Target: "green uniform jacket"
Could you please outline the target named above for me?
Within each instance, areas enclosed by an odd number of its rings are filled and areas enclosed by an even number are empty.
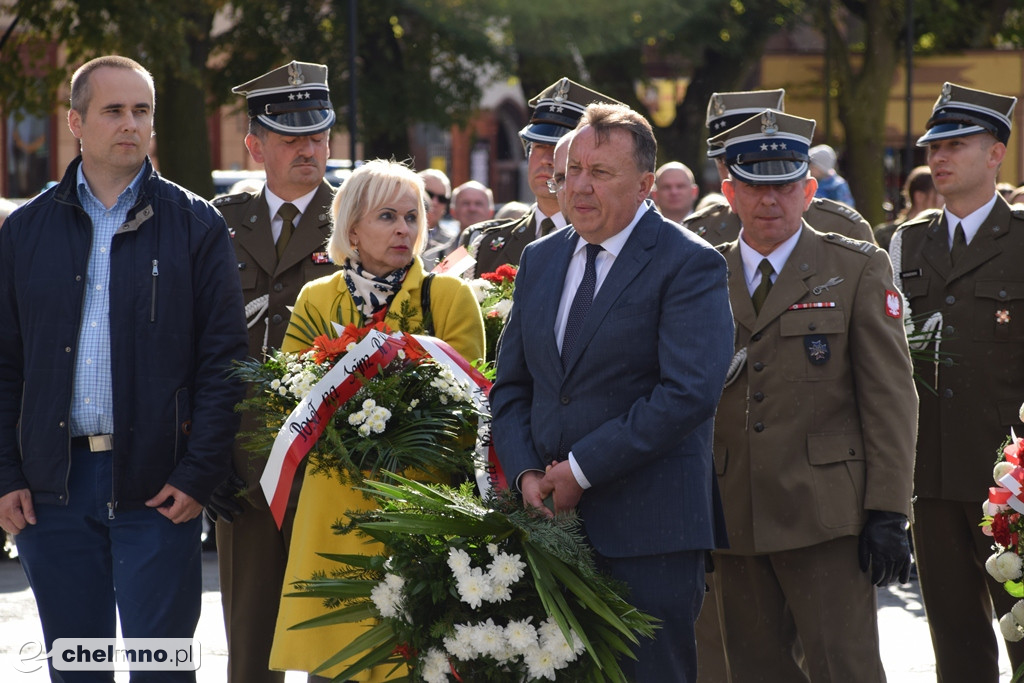
[[[983,501],[992,482],[992,470],[997,452],[1012,426],[1020,437],[1024,432],[1018,413],[1024,392],[1024,208],[1012,208],[1000,197],[955,268],[949,257],[948,228],[942,211],[931,211],[903,224],[894,237],[891,248],[897,275],[915,318],[938,312],[943,315],[940,363],[919,360],[914,367],[931,386],[937,382],[937,394],[922,388],[915,492],[916,496],[966,502]]]
[[[724,553],[747,555],[803,548],[861,531],[868,508],[910,514],[917,412],[917,396],[888,254],[874,246],[833,234],[823,235],[804,223],[798,243],[776,280],[760,312],[756,315],[746,286],[739,246],[735,241],[719,247],[728,263],[730,297],[736,328],[735,350],[747,349],[747,358],[724,389],[715,422],[714,453],[731,548]]]
[[[213,203],[223,215],[231,232],[242,285],[249,328],[249,356],[261,360],[265,348],[280,348],[290,315],[287,307],[292,306],[305,283],[336,271],[338,267],[329,261],[325,245],[331,230],[330,206],[334,189],[324,180],[303,214],[288,243],[281,262],[277,259],[268,206],[263,192],[234,194],[215,199]],[[261,508],[268,504],[258,486],[265,458],[257,458],[239,445],[240,439],[235,442],[234,469],[246,482],[250,501]],[[252,431],[257,427],[248,415],[244,415],[240,432]],[[266,295],[266,308],[258,301]]]
[[[494,272],[500,265],[507,264],[518,266],[524,247],[536,239],[536,225],[534,219],[536,203],[528,211],[518,218],[488,221],[471,227],[467,232],[471,237],[470,252],[477,261],[474,271],[475,277],[479,277],[484,273]]]
[[[869,224],[859,213],[844,204],[823,198],[814,198],[804,216],[804,220],[816,230],[823,233],[832,232],[852,238],[874,243],[873,233]],[[725,201],[711,205],[685,218],[682,225],[693,231],[713,245],[720,245],[737,239],[741,226],[739,217],[734,213]]]

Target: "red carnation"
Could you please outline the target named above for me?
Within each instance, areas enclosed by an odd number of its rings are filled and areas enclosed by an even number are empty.
[[[1011,535],[1008,516],[1002,513],[998,513],[993,516],[991,527],[994,540],[1001,546],[1005,548],[1015,547]]]

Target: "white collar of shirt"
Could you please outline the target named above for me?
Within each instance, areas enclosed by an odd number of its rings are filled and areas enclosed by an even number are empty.
[[[535,228],[535,234],[537,238],[541,238],[541,223],[546,218],[550,218],[554,225],[552,232],[566,226],[567,222],[563,214],[559,211],[550,216],[546,216],[535,203],[533,211],[533,221]]]
[[[944,212],[946,220],[949,240],[951,246],[953,242],[953,236],[957,224],[960,223],[963,228],[966,243],[969,244],[977,233],[984,221],[988,216],[996,203],[997,197],[995,193],[992,198],[985,204],[968,215],[962,218],[956,216],[950,212],[948,208],[944,208]]]
[[[774,269],[774,283],[795,248],[803,229],[802,225],[792,236],[778,246],[769,254],[765,256],[756,251],[743,240],[744,232],[742,228],[738,241],[744,269],[744,276],[748,289],[751,296],[756,288],[760,283],[761,275],[758,267],[763,259],[767,258]]]
[[[271,219],[271,228],[274,241],[276,242],[280,234],[283,223],[283,219],[278,215],[278,211],[285,200],[279,197],[272,192],[269,187],[265,187],[264,195],[265,195]],[[317,191],[319,186],[308,193],[289,202],[295,206],[299,212],[293,221],[293,225],[297,226]]]

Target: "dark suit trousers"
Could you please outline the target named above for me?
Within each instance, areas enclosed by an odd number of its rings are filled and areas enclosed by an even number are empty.
[[[979,525],[982,515],[980,506],[978,502],[961,502],[919,498],[914,505],[913,535],[921,589],[935,654],[937,679],[943,683],[970,681],[974,683],[997,683],[999,679],[997,638],[998,630],[992,620],[993,606],[998,618],[1009,611],[1018,600],[1010,595],[985,571],[984,562],[992,553],[992,539],[981,532]],[[1024,661],[1024,642],[1006,643],[1013,671]]]
[[[634,683],[695,683],[697,670],[694,626],[703,601],[705,585],[704,561],[705,553],[701,550],[640,557],[612,558],[596,555],[598,566],[615,578],[625,583],[630,589],[629,602],[639,609],[661,620],[654,639],[641,638],[639,646],[632,647],[638,659],[621,658],[620,663],[628,679]]]
[[[269,659],[280,600],[295,509],[292,503],[287,508],[283,528],[279,531],[268,508],[254,508],[249,502],[242,500],[243,513],[234,516],[232,524],[219,520],[216,526],[221,595],[228,649],[228,683],[283,683],[285,673],[269,670]]]

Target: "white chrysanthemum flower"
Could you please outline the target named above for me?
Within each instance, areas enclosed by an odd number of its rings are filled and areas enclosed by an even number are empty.
[[[470,626],[463,624],[455,626],[455,637],[447,637],[443,639],[445,650],[452,656],[464,661],[468,661],[474,658],[476,652],[472,643],[473,630]]]
[[[500,550],[499,546],[495,543],[488,543],[486,547],[489,554],[493,557],[497,555]]]
[[[506,602],[512,599],[512,594],[509,586],[495,584],[492,579],[491,583],[492,589],[491,593],[487,598],[488,602],[495,603]]]
[[[430,648],[422,659],[422,666],[421,675],[425,683],[448,683],[448,673],[450,669],[447,658],[443,652],[436,648]]]
[[[504,586],[509,586],[518,581],[524,576],[527,565],[520,560],[520,555],[517,554],[513,555],[503,552],[494,556],[493,560],[489,566],[489,572],[492,579],[496,584]]]
[[[386,582],[380,582],[371,591],[371,599],[383,618],[391,618],[399,616],[401,609],[401,595],[400,590],[388,585]]]
[[[475,609],[479,608],[486,597],[488,597],[492,590],[492,586],[488,576],[483,574],[481,568],[474,568],[457,579],[456,587],[462,601]]]
[[[1024,561],[1016,553],[1010,552],[1005,552],[996,557],[996,563],[1003,576],[1008,577],[1004,580],[1019,580],[1024,574],[1021,569],[1024,569]]]
[[[288,395],[288,391],[286,387],[282,386],[280,386],[277,391],[279,395],[283,396],[287,396]]]
[[[993,479],[996,484],[1000,484],[1000,480],[1007,474],[1011,473],[1015,469],[1014,465],[1007,461],[1003,461],[996,464],[993,471]]]
[[[281,385],[281,381],[279,379],[275,379],[271,381],[270,386],[271,389],[276,391]]]
[[[1000,554],[996,553],[988,557],[985,563],[985,568],[993,579],[1000,583],[1004,583],[1007,579],[1003,577],[1001,571],[996,562]]]
[[[1005,640],[1009,642],[1017,642],[1024,639],[1024,631],[1021,626],[1014,617],[1012,613],[1008,613],[999,618],[999,625],[1001,633]]]
[[[286,372],[282,377],[281,379],[282,383],[288,383],[292,377],[292,373],[290,372]]]
[[[530,677],[538,679],[545,678],[552,681],[556,680],[555,671],[555,663],[551,653],[544,649],[539,647],[529,649],[524,655],[524,658]]]
[[[364,425],[360,425],[357,431],[359,435],[363,437],[367,437],[370,435],[371,431],[370,427],[366,424],[362,424]]]
[[[502,321],[506,321],[512,306],[512,301],[508,299],[503,299],[498,301],[492,306],[490,310],[496,312]]]
[[[391,573],[387,573],[385,576],[384,581],[391,589],[400,590],[405,586],[405,578],[399,575]]]
[[[477,625],[474,637],[474,641],[480,653],[486,656],[494,656],[505,648],[504,635],[504,629],[496,624],[489,618],[483,623]]]
[[[361,425],[365,418],[365,414],[360,411],[359,412],[351,413],[348,418],[349,425],[356,426]]]
[[[409,402],[409,408],[413,408],[417,407],[419,403],[419,399],[415,398]]]
[[[447,563],[453,574],[457,579],[468,573],[471,567],[471,558],[465,550],[459,549],[454,547],[450,547]]]
[[[468,282],[471,289],[478,304],[481,304],[487,297],[491,287],[491,283],[481,278],[476,278]]]
[[[518,653],[525,653],[527,649],[537,644],[537,629],[530,623],[531,617],[524,620],[514,620],[509,622],[505,629],[505,638],[509,646]]]
[[[1018,600],[1011,609],[1011,613],[1016,621],[1020,624],[1024,624],[1024,600]]]
[[[362,410],[369,412],[376,406],[375,400],[368,398],[363,401],[362,406]]]

